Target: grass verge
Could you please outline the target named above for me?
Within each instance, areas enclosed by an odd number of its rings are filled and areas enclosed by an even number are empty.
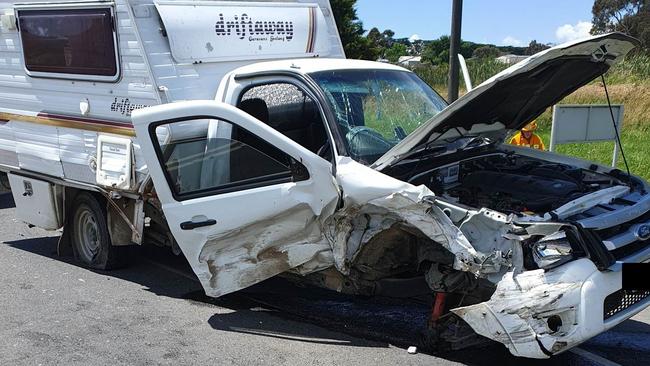
[[[650,56],[637,56],[616,65],[607,73],[606,79],[612,104],[623,104],[625,109],[624,122],[621,134],[623,145],[631,172],[650,181]],[[611,165],[614,145],[613,141],[560,145],[556,148],[558,153],[564,154],[607,165]],[[598,79],[566,97],[560,104],[607,104],[603,85]],[[550,108],[537,119],[540,126],[539,133],[548,147],[550,139],[550,132],[552,116],[552,108]],[[439,83],[433,86],[442,96],[446,96],[446,85]],[[622,158],[619,154],[619,163],[617,167],[624,170]]]

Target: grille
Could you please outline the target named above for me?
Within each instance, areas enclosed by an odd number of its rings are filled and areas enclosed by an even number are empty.
[[[616,260],[620,260],[637,252],[645,248],[650,245],[650,241],[637,241],[630,244],[624,246],[620,248],[610,251]]]
[[[604,321],[640,302],[650,296],[650,291],[640,290],[619,290],[607,296],[604,301]]]
[[[636,224],[643,223],[650,221],[650,211],[646,213],[635,219],[620,225],[619,225],[605,229],[597,230],[598,233],[603,239],[612,237],[616,235],[626,231],[631,227]]]
[[[604,229],[593,231],[598,235],[601,240],[608,240],[619,234],[627,232],[632,226],[642,223],[646,223],[650,221],[650,211],[637,218],[623,224]],[[639,251],[644,249],[650,245],[650,241],[638,241],[638,240],[610,251],[616,260],[620,260]]]

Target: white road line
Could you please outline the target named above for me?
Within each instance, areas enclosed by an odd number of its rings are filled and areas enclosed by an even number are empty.
[[[588,351],[581,348],[576,347],[569,350],[571,352],[577,355],[595,363],[600,366],[623,366],[615,362],[609,360],[598,355]]]

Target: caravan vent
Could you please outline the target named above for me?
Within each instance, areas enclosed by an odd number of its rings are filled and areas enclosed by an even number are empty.
[[[130,139],[99,135],[97,145],[97,163],[96,178],[97,184],[118,189],[128,190],[132,189],[132,142]]]

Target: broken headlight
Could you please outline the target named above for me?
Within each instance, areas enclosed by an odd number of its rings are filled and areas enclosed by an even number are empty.
[[[566,232],[560,231],[558,232],[547,236],[532,245],[532,252],[533,258],[539,268],[548,269],[556,267],[573,259],[574,255],[572,247],[566,236]]]

